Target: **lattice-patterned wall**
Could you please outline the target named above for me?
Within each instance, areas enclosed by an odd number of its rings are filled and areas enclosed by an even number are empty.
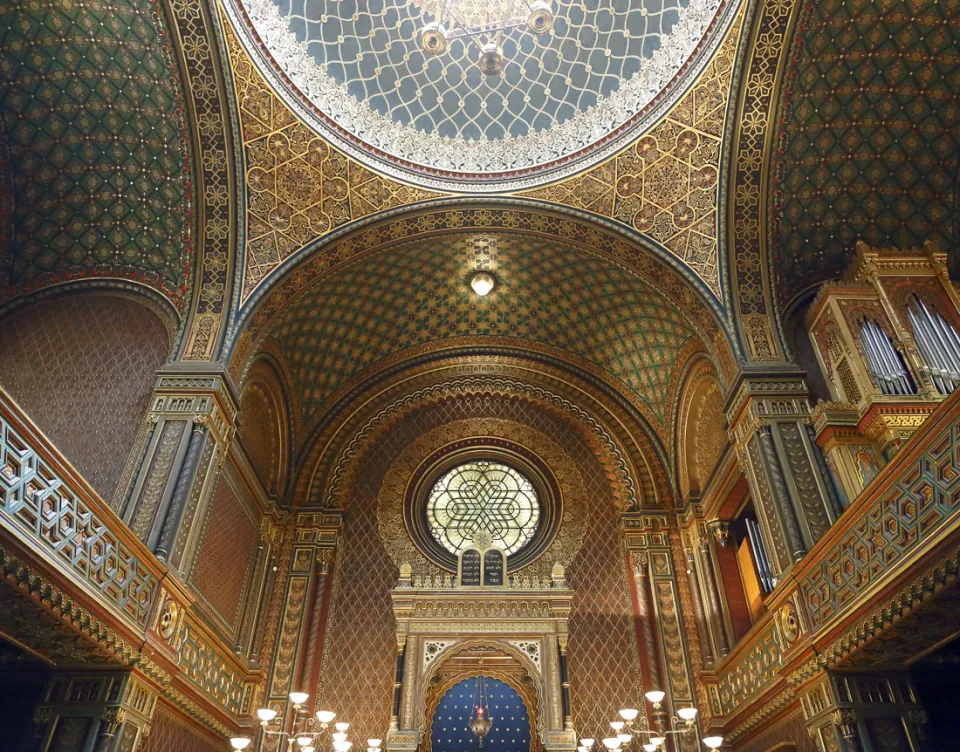
[[[150,733],[145,739],[140,752],[222,752],[228,746],[225,742],[210,735],[189,721],[173,709],[161,704],[157,708]]]
[[[241,497],[242,489],[228,464],[222,471],[208,508],[203,525],[200,542],[191,574],[191,581],[205,606],[219,618],[232,637],[238,628],[246,593],[249,588],[250,570],[254,562],[259,523],[251,503]]]
[[[162,364],[169,348],[168,331],[155,313],[132,299],[98,294],[77,294],[42,302],[0,319],[0,383],[63,454],[107,501],[112,497],[147,407],[157,370]]]
[[[497,417],[531,426],[561,446],[576,463],[584,481],[590,503],[586,541],[568,570],[569,580],[578,593],[570,625],[569,657],[574,721],[579,728],[599,733],[616,709],[640,701],[639,664],[626,571],[620,547],[613,497],[603,463],[576,426],[528,402],[503,397],[462,398],[416,409],[368,450],[355,488],[349,490],[343,540],[338,560],[319,691],[320,705],[332,708],[353,724],[355,739],[384,735],[389,721],[395,650],[395,633],[389,591],[396,583],[397,571],[379,536],[376,503],[387,470],[402,451],[425,432],[454,421]]]

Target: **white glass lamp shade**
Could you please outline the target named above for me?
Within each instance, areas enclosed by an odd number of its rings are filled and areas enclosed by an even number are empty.
[[[337,732],[332,735],[334,742],[340,742],[345,741],[348,735],[344,732]]]
[[[315,747],[311,746],[308,746],[303,748],[302,752],[315,752]]]
[[[578,752],[589,752],[588,748],[582,745],[577,747]]]
[[[306,702],[309,697],[309,693],[297,692],[291,692],[289,695],[290,700],[296,705],[301,705]]]
[[[265,722],[269,722],[273,720],[279,713],[275,710],[267,708],[261,708],[256,711],[258,717],[260,721]]]
[[[335,724],[336,731],[343,733],[347,731],[350,725],[349,723],[343,722],[339,722]]]
[[[251,739],[244,737],[238,737],[232,738],[230,740],[231,747],[236,750],[243,750],[247,748],[251,743]]]
[[[336,717],[336,713],[331,711],[321,710],[316,713],[317,720],[322,724],[328,724]]]
[[[307,736],[303,736],[296,739],[298,745],[302,748],[306,748],[311,744],[312,738]]]
[[[367,742],[368,746],[372,748],[377,748],[381,747],[382,743],[382,739],[368,739]]]
[[[658,747],[664,744],[665,740],[663,737],[654,736],[650,737],[650,743],[651,743]]]
[[[629,744],[632,740],[632,735],[628,734],[618,734],[617,737],[623,745]]]
[[[685,708],[681,708],[677,710],[679,717],[685,721],[692,721],[697,715],[697,709],[693,707],[687,707]]]
[[[582,745],[588,749],[592,748],[595,743],[595,739],[591,738],[583,738],[580,740]]]
[[[603,745],[609,750],[613,751],[618,750],[622,743],[620,739],[616,737],[606,738],[602,740]]]
[[[647,700],[654,704],[658,704],[663,700],[665,696],[665,692],[657,690],[646,692],[645,696]]]
[[[723,742],[723,737],[719,736],[711,736],[703,739],[703,743],[710,749],[719,749]]]
[[[656,752],[657,745],[650,743],[646,743],[642,745],[645,752]]]
[[[492,290],[495,285],[495,279],[491,273],[480,271],[473,274],[470,281],[471,287],[476,294],[482,297],[488,295]]]
[[[338,752],[348,752],[352,745],[352,742],[347,741],[334,741],[334,749]]]
[[[622,730],[625,725],[623,721],[613,721],[609,724],[614,730],[618,732]]]
[[[619,714],[625,721],[630,722],[634,721],[640,712],[637,709],[631,708],[620,709]]]

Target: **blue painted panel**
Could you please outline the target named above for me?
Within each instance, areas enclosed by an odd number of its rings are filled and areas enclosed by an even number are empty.
[[[531,731],[530,720],[526,707],[518,693],[504,682],[488,677],[485,681],[488,710],[494,724],[483,742],[482,751],[487,752],[529,752],[531,744]],[[468,726],[476,692],[477,679],[473,677],[462,681],[450,688],[441,699],[436,709],[431,728],[431,743],[433,752],[480,752],[479,741]]]

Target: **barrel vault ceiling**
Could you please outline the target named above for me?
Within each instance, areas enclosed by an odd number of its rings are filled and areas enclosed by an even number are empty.
[[[929,239],[955,255],[960,251],[960,4],[957,0],[806,0],[801,11],[781,106],[771,211],[774,280],[781,303],[817,283],[840,277],[852,257],[857,239],[875,246],[919,247]]]
[[[0,246],[0,299],[66,280],[88,277],[110,277],[143,282],[167,296],[180,310],[185,306],[191,260],[191,179],[181,94],[159,8],[152,0],[86,0],[80,4],[59,0],[11,0],[0,4],[0,117],[2,130],[5,201],[9,218],[6,247]]]

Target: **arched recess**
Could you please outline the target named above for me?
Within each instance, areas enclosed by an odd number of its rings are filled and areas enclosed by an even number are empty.
[[[678,409],[676,454],[678,477],[678,487],[681,497],[685,499],[700,495],[729,443],[726,428],[726,420],[723,410],[723,393],[715,370],[707,358],[700,356],[693,359],[687,370]]]
[[[569,563],[566,576],[578,593],[570,623],[570,670],[575,720],[596,728],[606,721],[609,709],[642,695],[641,665],[634,627],[630,588],[618,530],[616,466],[619,462],[583,414],[556,404],[544,386],[515,384],[495,374],[496,360],[478,363],[473,384],[460,384],[454,375],[420,374],[382,398],[370,396],[361,421],[347,418],[343,436],[327,448],[334,461],[319,460],[322,472],[301,471],[318,488],[331,488],[329,479],[341,465],[338,501],[322,493],[319,502],[343,507],[346,513],[332,589],[320,684],[315,693],[323,704],[339,708],[368,727],[371,736],[387,721],[392,688],[390,668],[395,660],[395,629],[389,591],[395,584],[401,555],[410,557],[414,567],[434,568],[397,551],[398,540],[408,536],[401,520],[398,527],[384,517],[403,502],[415,469],[436,449],[479,436],[514,441],[536,453],[557,481],[564,499],[583,520],[583,544],[564,536],[576,536],[576,526],[561,527],[551,554],[532,563],[535,573],[549,572],[554,555]],[[622,656],[621,669],[611,678],[601,668],[611,650]],[[363,624],[363,640],[350,639],[358,621]],[[319,500],[308,488],[304,499]],[[377,431],[365,427],[372,422],[380,425]]]
[[[291,441],[290,420],[286,387],[280,375],[275,361],[267,355],[261,355],[253,364],[243,385],[239,402],[237,438],[247,455],[266,493],[275,499],[281,497],[286,489],[289,469],[289,449]]]
[[[127,291],[58,289],[58,294],[39,295],[4,313],[0,334],[0,384],[105,500],[112,503],[132,447],[137,440],[158,370],[170,352],[178,323],[170,307],[157,304],[157,299],[132,285]]]
[[[531,752],[539,752],[542,748],[537,731],[544,730],[543,718],[546,713],[543,682],[537,669],[528,656],[514,646],[504,642],[488,640],[471,640],[445,649],[431,664],[431,670],[425,675],[420,694],[421,702],[415,726],[424,729],[425,752],[442,752],[434,749],[430,743],[437,707],[447,691],[461,681],[480,675],[496,678],[515,690],[526,707],[531,727]]]

